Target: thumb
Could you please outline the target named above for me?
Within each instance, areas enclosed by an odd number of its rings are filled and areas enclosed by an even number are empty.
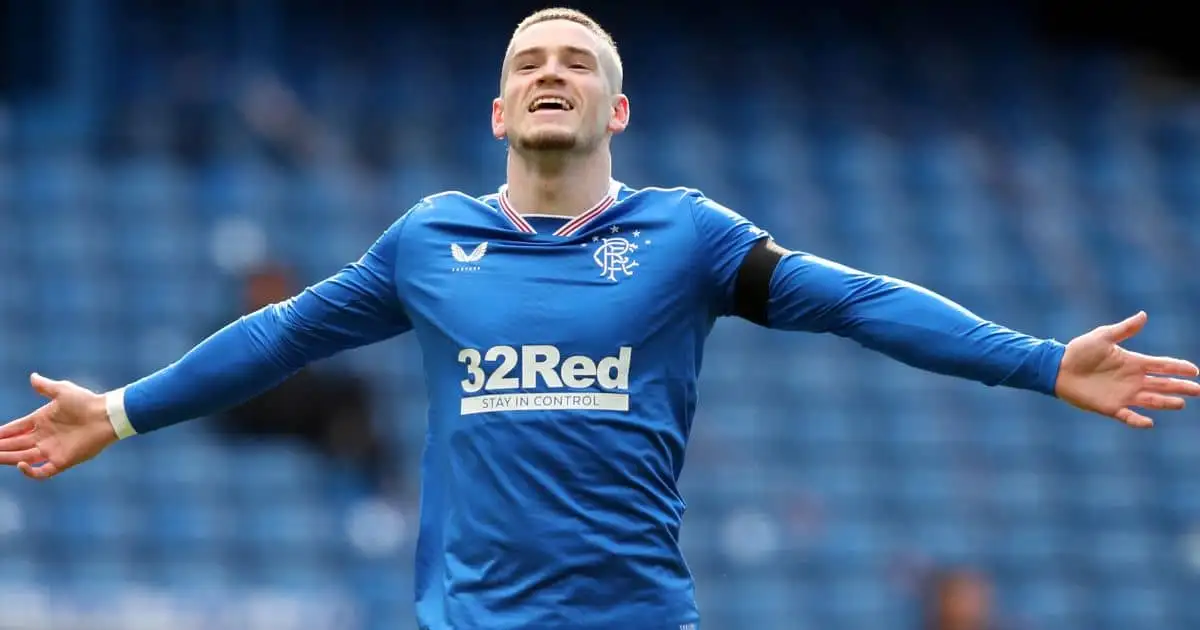
[[[1104,337],[1111,342],[1119,344],[1131,338],[1143,329],[1147,321],[1148,317],[1145,311],[1139,311],[1138,313],[1118,323],[1112,324],[1106,327],[1104,331]]]
[[[47,398],[54,399],[58,397],[62,392],[63,386],[62,382],[49,379],[37,373],[32,373],[30,379],[33,389],[38,393]]]

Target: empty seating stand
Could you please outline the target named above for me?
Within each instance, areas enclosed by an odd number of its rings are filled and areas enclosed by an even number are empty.
[[[689,63],[691,46],[717,47],[712,39],[641,49],[673,72],[627,69],[635,122],[614,144],[616,177],[632,185],[692,185],[754,219],[785,245],[929,286],[984,316],[1032,333],[1063,339],[1144,308],[1153,316],[1136,349],[1200,357],[1200,336],[1192,316],[1200,298],[1193,257],[1200,243],[1200,125],[1187,108],[1136,108],[1139,96],[1113,59],[1097,54],[1052,62],[1027,41],[1002,42],[902,53],[857,40],[831,37],[728,52],[751,68],[730,92],[727,71]],[[713,332],[683,489],[689,505],[682,538],[697,578],[706,630],[880,628],[916,614],[911,573],[896,568],[964,562],[993,575],[1003,617],[1023,628],[1182,628],[1200,625],[1196,570],[1200,500],[1188,481],[1200,474],[1200,427],[1189,414],[1163,418],[1156,432],[1137,433],[1034,394],[994,389],[917,372],[838,339],[764,330],[727,320]],[[235,302],[231,271],[262,252],[292,263],[312,282],[356,258],[402,211],[426,194],[450,188],[486,195],[502,183],[503,151],[485,125],[495,66],[443,42],[438,32],[416,30],[396,39],[397,50],[445,50],[450,57],[427,62],[416,55],[388,55],[395,157],[383,171],[361,167],[332,141],[299,166],[282,167],[246,142],[222,142],[209,162],[198,167],[153,147],[114,161],[51,133],[55,120],[15,105],[10,122],[23,142],[0,145],[0,413],[12,417],[38,404],[24,380],[31,369],[108,389],[163,366],[197,341]],[[137,438],[48,484],[31,484],[12,471],[0,476],[0,610],[23,610],[32,619],[96,602],[108,614],[142,620],[148,607],[176,622],[214,613],[196,602],[223,602],[236,627],[290,627],[261,621],[244,593],[308,629],[339,612],[369,628],[412,628],[412,546],[417,514],[409,511],[391,547],[365,543],[354,488],[317,456],[280,446],[232,447],[218,441],[201,421]],[[425,403],[416,343],[402,338],[346,356],[380,384],[380,423],[417,470]],[[298,87],[334,137],[350,138],[352,120],[324,87],[353,84],[341,65],[314,57]],[[245,136],[231,121],[219,137]],[[426,88],[443,103],[412,97]]]

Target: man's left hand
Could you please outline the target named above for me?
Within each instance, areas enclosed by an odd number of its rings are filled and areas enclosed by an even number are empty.
[[[1197,365],[1178,358],[1145,355],[1124,349],[1120,345],[1141,331],[1147,320],[1146,312],[1140,312],[1124,321],[1099,327],[1070,341],[1066,348],[1055,387],[1057,397],[1081,409],[1110,417],[1136,428],[1152,428],[1152,419],[1133,409],[1179,410],[1185,407],[1185,397],[1200,396],[1200,384],[1190,379],[1200,375]]]

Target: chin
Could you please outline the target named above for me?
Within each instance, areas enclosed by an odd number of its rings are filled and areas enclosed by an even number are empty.
[[[578,147],[580,143],[577,134],[563,129],[544,129],[521,135],[515,139],[514,146],[519,149],[530,151],[570,151]]]

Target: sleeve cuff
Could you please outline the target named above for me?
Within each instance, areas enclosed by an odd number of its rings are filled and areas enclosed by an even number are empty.
[[[1047,347],[1042,356],[1039,368],[1039,390],[1046,395],[1057,397],[1056,388],[1062,360],[1065,354],[1066,345],[1055,340],[1047,340]]]
[[[118,439],[124,439],[137,434],[129,420],[126,412],[124,399],[125,389],[124,387],[105,393],[106,412]]]

